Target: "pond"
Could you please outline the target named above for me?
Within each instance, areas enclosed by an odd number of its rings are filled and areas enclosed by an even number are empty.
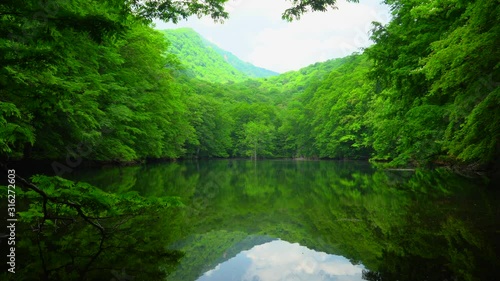
[[[500,243],[500,195],[493,183],[481,178],[460,176],[443,169],[406,171],[376,169],[367,163],[346,161],[238,160],[207,160],[203,161],[185,161],[128,167],[85,170],[70,175],[71,179],[84,180],[108,191],[120,193],[134,191],[146,197],[177,196],[184,205],[168,221],[164,232],[169,235],[169,245],[158,245],[181,251],[185,254],[170,272],[167,280],[199,281],[218,280],[417,280],[494,280],[500,275],[499,249]]]

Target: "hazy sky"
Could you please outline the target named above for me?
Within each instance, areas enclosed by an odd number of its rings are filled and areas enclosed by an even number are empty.
[[[210,17],[198,18],[192,17],[175,25],[171,23],[155,22],[157,29],[184,27],[190,27],[223,49],[231,52],[243,60],[264,68],[279,72],[285,72],[291,70],[296,70],[316,62],[334,58],[343,57],[370,45],[369,35],[372,20],[384,23],[389,21],[389,11],[387,6],[379,3],[383,0],[361,0],[358,4],[348,3],[344,0],[338,0],[338,9],[323,13],[319,12],[310,12],[304,15],[300,20],[290,23],[281,19],[282,12],[290,6],[290,2],[283,0],[230,0],[226,5],[226,9],[229,13],[229,19],[222,23],[214,23]]]

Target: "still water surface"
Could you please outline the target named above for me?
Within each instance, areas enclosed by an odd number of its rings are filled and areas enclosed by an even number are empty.
[[[130,167],[87,170],[72,174],[71,179],[85,180],[108,191],[117,192],[135,191],[146,197],[178,196],[185,206],[169,221],[170,227],[165,230],[171,236],[169,248],[183,251],[185,255],[167,280],[235,280],[268,281],[287,280],[496,280],[500,273],[499,250],[500,246],[499,197],[498,190],[485,187],[495,185],[483,179],[458,176],[445,170],[423,171],[397,171],[377,170],[366,163],[325,161],[276,161],[213,160],[167,163]]]
[[[234,280],[267,280],[271,281],[284,280],[348,280],[353,281],[362,280],[362,270],[365,268],[361,265],[354,265],[346,258],[341,256],[331,255],[309,249],[296,243],[292,244],[285,241],[278,240],[255,246],[249,250],[241,252],[227,261],[217,265],[214,269],[208,271],[198,278],[199,281]]]

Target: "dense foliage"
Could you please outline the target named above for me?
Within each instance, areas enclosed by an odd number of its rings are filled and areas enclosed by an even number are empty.
[[[494,163],[499,153],[499,50],[499,26],[495,24],[500,12],[494,1],[433,1],[422,3],[404,0],[390,0],[393,20],[385,26],[375,23],[372,35],[375,44],[360,54],[316,64],[277,76],[255,79],[248,78],[275,74],[242,62],[189,29],[155,31],[147,25],[147,19],[157,16],[148,6],[111,5],[107,2],[76,6],[62,1],[42,20],[29,14],[35,7],[16,5],[13,1],[2,5],[2,49],[0,79],[2,95],[0,100],[1,150],[4,157],[55,159],[75,158],[121,162],[158,158],[201,157],[298,157],[366,159],[389,161],[393,165],[425,165],[431,163],[453,163],[480,168]],[[318,5],[295,0],[296,9],[288,11],[289,15],[306,11],[309,4],[315,10],[321,10],[335,1],[315,1]],[[196,11],[190,11],[210,14],[216,10],[200,9]],[[127,9],[144,12],[127,14]],[[183,15],[172,6],[171,12]],[[24,30],[24,36],[13,35]]]
[[[18,202],[29,203],[29,207],[18,204],[18,213],[16,253],[16,274],[2,272],[3,280],[107,280],[129,276],[143,280],[152,279],[162,279],[174,268],[182,254],[178,251],[173,251],[150,242],[168,245],[177,234],[167,222],[175,217],[181,202],[173,197],[154,198],[146,199],[132,192],[118,194],[105,192],[86,183],[77,183],[57,177],[39,176],[32,177],[32,184],[18,177],[19,187],[21,182],[28,187],[27,192],[17,188],[16,198]],[[2,194],[7,194],[6,188],[1,187]]]
[[[472,163],[483,164],[496,160],[499,154],[500,114],[498,108],[500,104],[499,87],[500,75],[499,66],[500,54],[497,47],[500,42],[500,28],[497,22],[500,15],[500,9],[497,1],[479,0],[475,1],[432,1],[424,3],[417,3],[413,1],[386,1],[392,7],[393,19],[387,26],[376,25],[372,36],[376,43],[365,52],[375,61],[372,75],[381,86],[378,94],[375,119],[379,124],[374,132],[374,147],[377,151],[377,157],[397,159],[403,162],[414,160],[420,162],[439,159]],[[384,142],[377,141],[382,135],[388,140]]]
[[[257,67],[242,61],[231,53],[223,50],[214,44],[205,39],[193,30],[189,28],[181,28],[172,30],[162,30],[166,38],[171,43],[168,52],[178,56],[181,60],[181,67],[184,74],[192,78],[196,78],[212,82],[222,83],[242,81],[253,78],[273,76],[279,74],[268,70]]]
[[[0,71],[2,117],[0,121],[4,124],[1,151],[10,157],[39,158],[63,158],[70,154],[80,154],[85,157],[98,160],[130,161],[147,157],[177,157],[183,154],[182,144],[195,133],[185,118],[186,108],[178,93],[173,90],[169,70],[164,66],[176,63],[169,57],[164,55],[167,47],[162,35],[131,16],[120,16],[120,10],[115,11],[106,3],[91,5],[82,2],[79,7],[62,1],[58,3],[51,14],[46,15],[45,21],[29,14],[30,7],[25,7],[25,14],[2,14],[1,28],[6,34],[0,39],[2,43],[2,67]],[[16,36],[8,32],[23,25],[27,25],[24,36]],[[102,23],[97,22],[95,11],[101,11]],[[82,22],[77,22],[79,14]]]

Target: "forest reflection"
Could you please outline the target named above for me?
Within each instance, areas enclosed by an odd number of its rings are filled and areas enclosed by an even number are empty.
[[[195,280],[221,263],[233,258],[243,251],[277,238],[321,252],[347,257],[352,264],[364,264],[363,278],[367,280],[423,280],[489,280],[498,273],[498,209],[499,195],[485,188],[488,184],[486,179],[462,177],[443,169],[434,170],[398,171],[378,170],[363,162],[311,161],[278,161],[214,160],[210,161],[193,161],[88,171],[74,176],[115,192],[135,191],[146,197],[176,196],[185,204],[175,221],[170,221],[178,232],[169,247],[185,253],[169,280]]]

